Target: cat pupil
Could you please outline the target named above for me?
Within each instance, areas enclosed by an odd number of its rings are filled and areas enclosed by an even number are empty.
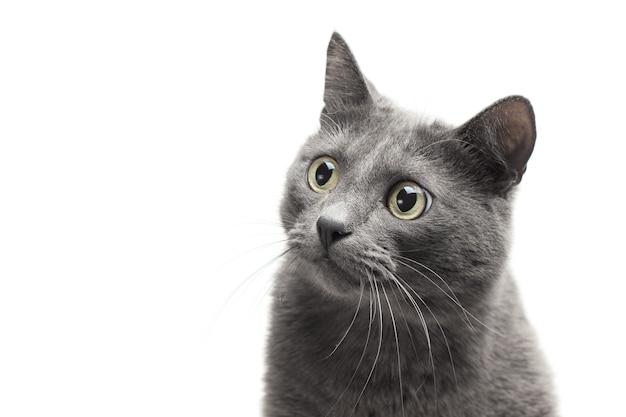
[[[404,187],[398,194],[396,199],[398,208],[403,212],[406,212],[412,209],[415,205],[417,201],[417,192],[413,188],[409,187]]]
[[[316,173],[316,182],[321,186],[325,185],[330,179],[335,168],[331,162],[325,161],[317,168]]]

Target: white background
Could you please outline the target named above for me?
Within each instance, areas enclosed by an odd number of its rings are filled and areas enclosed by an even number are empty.
[[[526,3],[510,9],[501,2],[434,2],[341,4],[333,2],[297,7],[288,2],[233,2],[227,7],[199,1],[48,1],[4,1],[0,3],[0,416],[259,416],[267,306],[273,258],[281,252],[281,231],[276,222],[285,171],[302,141],[315,130],[322,99],[326,46],[333,29],[345,36],[367,77],[404,107],[458,124],[502,96],[521,93],[533,102],[537,116],[538,142],[517,197],[512,264],[527,308],[554,372],[563,416],[626,416],[624,400],[626,361],[623,191],[624,179],[626,68],[624,61],[626,13],[617,5],[599,2]]]

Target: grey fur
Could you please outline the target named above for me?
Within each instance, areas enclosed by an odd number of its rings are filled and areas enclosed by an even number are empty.
[[[283,268],[278,272],[268,349],[264,415],[273,417],[376,416],[554,416],[555,409],[546,368],[518,298],[516,287],[506,268],[513,191],[523,174],[535,140],[534,116],[529,102],[521,97],[510,97],[497,102],[458,129],[439,123],[427,124],[395,107],[364,78],[342,37],[334,33],[329,46],[324,106],[320,130],[306,141],[289,172],[281,212],[290,247]],[[398,180],[414,180],[432,194],[432,208],[416,220],[401,220],[391,215],[386,205],[387,192]],[[307,172],[312,161],[322,155],[330,155],[339,163],[340,175],[337,188],[326,194],[315,193],[307,184]],[[315,227],[322,215],[344,225],[345,236],[331,243],[326,254]]]

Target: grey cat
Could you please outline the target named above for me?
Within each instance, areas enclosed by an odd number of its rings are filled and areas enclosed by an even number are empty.
[[[520,303],[516,287],[506,267],[513,195],[534,147],[536,133],[533,109],[527,99],[515,95],[498,101],[458,128],[438,122],[427,124],[395,107],[365,79],[344,40],[335,32],[328,47],[324,100],[320,130],[307,140],[290,169],[280,215],[288,237],[287,260],[277,274],[268,347],[264,415],[273,417],[378,416],[552,416],[556,414],[549,376]]]

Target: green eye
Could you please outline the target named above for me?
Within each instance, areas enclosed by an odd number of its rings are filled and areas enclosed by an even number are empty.
[[[394,185],[389,192],[387,204],[390,211],[394,216],[400,219],[407,220],[415,219],[421,215],[430,208],[431,198],[427,191],[414,182],[406,181]]]
[[[328,156],[323,156],[314,160],[309,168],[308,173],[308,182],[312,190],[318,193],[328,193],[337,186],[339,175],[339,167],[337,161]]]

